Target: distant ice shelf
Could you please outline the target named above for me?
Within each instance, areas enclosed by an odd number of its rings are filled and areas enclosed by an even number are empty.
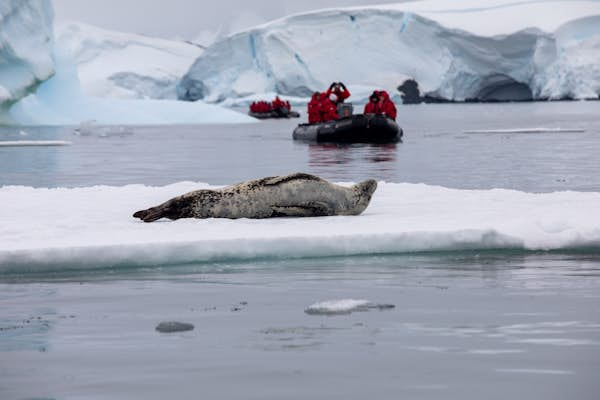
[[[359,94],[354,101],[366,99],[364,88],[381,89],[401,96],[404,102],[465,101],[525,101],[535,99],[599,99],[600,93],[600,3],[592,0],[520,1],[505,0],[452,2],[435,0],[377,6],[330,9],[291,16],[232,35],[211,45],[194,63],[178,85],[178,97],[185,100],[202,99],[209,102],[227,102],[272,92],[287,96],[305,98],[316,90],[323,91],[332,81],[343,81]]]

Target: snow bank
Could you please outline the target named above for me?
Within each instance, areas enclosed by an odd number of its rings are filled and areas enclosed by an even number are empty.
[[[178,86],[179,98],[189,100],[204,99],[210,102],[220,102],[232,98],[243,98],[259,93],[275,92],[288,96],[307,97],[313,90],[323,90],[333,81],[341,80],[353,87],[382,88],[393,94],[397,87],[409,78],[417,81],[423,95],[439,99],[462,101],[470,99],[489,100],[499,99],[596,98],[600,95],[600,68],[595,60],[600,59],[600,3],[589,0],[572,1],[560,0],[550,2],[494,0],[482,6],[476,1],[454,2],[427,1],[358,8],[333,9],[291,16],[233,35],[210,46],[195,62]],[[564,39],[565,26],[569,32],[569,40]]]
[[[1,0],[0,5],[0,112],[10,104],[18,100],[34,90],[36,86],[54,73],[54,65],[51,54],[53,37],[52,30],[53,11],[49,0]]]
[[[497,249],[552,250],[589,247],[600,249],[600,193],[564,192],[537,194],[506,190],[458,190],[420,184],[402,184],[380,183],[371,205],[362,216],[255,220],[189,219],[174,221],[163,220],[148,225],[131,217],[135,211],[149,207],[186,192],[211,186],[189,182],[183,182],[164,187],[141,186],[38,189],[28,187],[8,186],[0,189],[0,273],[175,264],[181,263],[264,258],[282,259],[291,258],[415,252]]]
[[[71,57],[76,61],[79,79],[86,94],[101,97],[126,98],[176,99],[175,86],[197,57],[201,55],[204,49],[192,44],[106,30],[82,23],[69,23],[56,28],[56,41],[69,52]]]

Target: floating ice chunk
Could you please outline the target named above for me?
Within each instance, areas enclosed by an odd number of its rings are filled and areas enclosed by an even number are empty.
[[[583,133],[587,131],[585,129],[577,128],[549,128],[539,127],[537,128],[522,128],[500,129],[489,129],[467,130],[463,131],[463,133],[468,134],[520,134],[543,133]]]
[[[0,147],[14,147],[37,146],[70,146],[73,142],[66,141],[62,141],[54,140],[56,141],[47,140],[49,141],[40,140],[36,140],[28,141],[25,140],[21,141],[0,141]]]
[[[496,369],[497,372],[506,373],[529,374],[557,375],[572,375],[576,372],[569,370],[548,369],[530,368],[504,368],[502,369]]]
[[[376,304],[366,300],[343,299],[341,300],[330,300],[316,303],[308,307],[305,311],[307,314],[316,315],[328,315],[349,314],[354,312],[367,311],[373,309],[390,309],[396,306],[389,304]]]
[[[179,332],[190,331],[194,329],[194,325],[189,323],[184,323],[173,321],[167,322],[162,322],[154,329],[161,333],[172,333]]]

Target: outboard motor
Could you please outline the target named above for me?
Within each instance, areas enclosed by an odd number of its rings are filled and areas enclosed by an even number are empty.
[[[349,117],[353,115],[353,107],[352,103],[338,103],[337,108],[337,113],[340,118],[345,118]]]

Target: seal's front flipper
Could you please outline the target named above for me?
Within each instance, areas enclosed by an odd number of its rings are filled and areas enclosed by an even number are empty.
[[[333,215],[333,211],[331,209],[326,203],[320,202],[310,202],[310,203],[291,206],[272,206],[271,208],[273,211],[272,217],[305,217],[326,216]]]

